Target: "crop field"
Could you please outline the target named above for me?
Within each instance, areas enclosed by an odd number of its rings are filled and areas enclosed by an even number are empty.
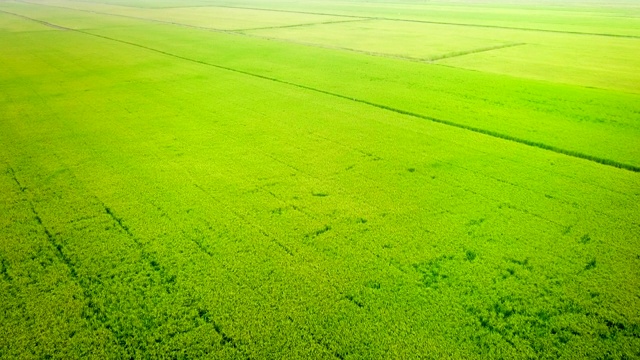
[[[636,1],[419,1],[303,0],[0,0],[0,359],[640,359],[640,4]]]

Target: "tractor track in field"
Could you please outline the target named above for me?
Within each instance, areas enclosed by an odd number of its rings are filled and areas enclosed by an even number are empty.
[[[101,328],[108,330],[118,346],[123,347],[122,334],[108,324],[109,312],[99,307],[93,299],[93,291],[83,283],[73,262],[64,252],[64,246],[57,241],[55,235],[47,228],[32,202],[26,195],[28,188],[19,181],[12,167],[7,163],[7,173],[19,189],[23,199],[27,202],[38,224],[43,228],[49,242],[54,250],[55,254],[68,269],[73,280],[78,286],[86,302],[84,306],[82,317],[86,319],[94,319],[99,323]],[[108,216],[125,235],[133,241],[141,255],[141,259],[161,278],[161,286],[168,290],[175,285],[175,276],[168,274],[165,268],[145,248],[145,244],[131,230],[125,223],[123,219],[118,216],[100,199],[96,195],[89,196],[95,200],[94,205],[99,210],[101,206]],[[220,345],[229,346],[245,358],[249,359],[238,346],[237,341],[224,332],[219,324],[209,315],[208,310],[199,310],[199,317],[207,324],[212,326],[214,330],[220,337]],[[71,179],[78,181],[74,173],[70,172]],[[64,162],[56,155],[60,162]]]
[[[381,17],[383,18],[373,18],[379,20],[403,22],[418,23],[441,25],[458,26],[471,27],[488,28],[534,32],[538,32],[553,33],[573,35],[596,36],[622,38],[640,39],[640,36],[636,35],[613,34],[607,33],[594,33],[573,31],[557,30],[547,29],[514,27],[506,26],[492,25],[476,24],[466,23],[444,22],[421,20],[387,18]]]
[[[267,232],[261,227],[255,224],[251,221],[245,216],[232,208],[227,209],[244,222],[249,225],[260,233],[265,237],[275,243],[279,247],[286,253],[290,256],[295,256],[295,253],[288,247]],[[204,188],[198,184],[194,182],[193,185],[198,189],[205,195],[220,205],[225,206],[225,204],[220,200]]]
[[[110,219],[114,225],[123,232],[125,237],[131,239],[136,248],[140,253],[140,257],[143,263],[147,265],[159,278],[161,282],[158,286],[163,287],[168,293],[176,284],[176,276],[171,274],[166,267],[162,265],[158,258],[149,251],[146,244],[141,237],[137,236],[126,223],[124,219],[116,214],[113,209],[108,206],[95,193],[87,197],[96,201],[93,204],[97,212],[103,211]],[[107,324],[107,320],[108,312],[94,306],[91,293],[87,287],[83,286],[77,275],[77,272],[74,267],[71,274],[82,290],[83,294],[88,301],[85,312],[96,318],[102,324],[104,328],[108,329],[121,346],[121,334]],[[212,318],[209,314],[209,310],[201,310],[207,307],[199,303],[199,317],[207,324],[212,326],[214,330],[221,338],[220,345],[231,347],[246,359],[250,358],[238,346],[238,342],[223,331],[221,325]],[[23,194],[27,188],[22,186],[16,178],[13,168],[8,167],[9,174],[18,185]],[[71,179],[77,183],[81,183],[73,171],[69,171]],[[44,227],[41,220],[33,207],[32,203],[29,201],[32,210],[36,216],[36,220]],[[45,231],[51,242],[56,241],[45,226]],[[74,265],[70,261],[63,259],[63,262],[69,267]],[[56,245],[56,250],[63,256],[62,247]],[[56,156],[62,165],[64,162],[57,154]],[[190,328],[185,331],[192,331],[194,328]],[[172,220],[167,216],[171,222]]]
[[[456,165],[452,164],[452,166],[467,172],[471,174],[493,180],[494,181],[504,183],[511,187],[519,189],[522,191],[529,192],[542,197],[548,197],[548,195],[534,190],[526,185],[521,185],[507,181],[496,176],[473,170],[460,165]],[[509,203],[510,204],[504,204],[509,208],[513,209],[547,222],[564,228],[571,227],[538,214],[530,211],[525,208],[522,208]],[[629,220],[623,219],[613,214],[607,213],[591,207],[590,211],[602,217],[606,217],[615,222],[629,222]],[[550,197],[555,201],[567,207],[574,207],[572,203],[565,199],[554,197]],[[499,202],[498,198],[484,197],[495,202]],[[630,222],[636,226],[640,226],[640,224],[635,222]],[[605,188],[605,190],[610,191],[610,190]],[[461,186],[461,188],[467,189],[465,188]],[[479,194],[477,195],[484,196]]]
[[[207,196],[225,208],[232,214],[249,225],[284,249],[287,254],[292,256],[296,255],[283,245],[256,224],[248,219],[240,213],[230,208],[221,200],[214,196],[208,191],[200,186],[189,172],[176,162],[172,165],[181,169],[190,179],[196,188],[200,190]],[[223,339],[222,341],[223,345],[230,345],[235,349],[240,351],[235,340],[224,333],[218,324],[208,318],[208,313],[202,314],[201,312],[201,317],[209,324],[213,325],[215,330]],[[315,343],[336,358],[343,359],[340,349],[334,349],[329,345],[322,341],[318,340],[317,334],[313,331],[307,331],[306,333],[312,340]],[[204,248],[202,244],[192,239],[201,250],[215,261],[232,276],[236,278],[240,278],[237,274],[230,269],[224,263],[219,261],[212,253]],[[177,223],[161,207],[154,203],[150,203],[166,216],[176,230],[182,233],[185,238],[191,238]],[[327,285],[335,291],[342,298],[349,299],[348,295],[334,284],[327,281]],[[261,287],[256,287],[248,286],[251,291],[261,297],[266,297]],[[206,218],[201,218],[207,226],[212,227]],[[281,200],[285,203],[287,201]]]
[[[28,204],[34,218],[43,231],[46,236],[48,241],[54,250],[54,252],[58,258],[68,269],[71,276],[80,287],[85,295],[89,293],[78,280],[78,275],[75,266],[69,257],[62,251],[64,246],[57,241],[54,236],[44,223],[40,215],[36,209],[32,201],[27,198],[27,187],[23,186],[18,179],[13,168],[11,166],[7,166],[7,172],[20,191],[22,197]]]
[[[263,229],[253,222],[249,220],[239,212],[232,209],[223,201],[214,196],[208,191],[200,186],[190,172],[178,163],[171,162],[173,166],[179,169],[188,176],[193,185],[200,190],[207,196],[226,209],[232,214],[263,234],[270,237],[269,240],[275,240],[275,238],[268,234]],[[407,276],[408,271],[392,259],[382,257],[378,254],[368,247],[360,247],[374,259],[392,267],[396,269],[401,276]],[[322,340],[314,331],[307,331],[313,342],[324,349],[335,358],[340,359],[344,359],[343,352],[340,348],[334,348],[330,345]],[[353,305],[361,309],[367,306],[352,296],[346,291],[329,281],[325,284],[334,290],[339,296],[339,301],[348,301]],[[183,234],[187,238],[191,237],[167,213],[167,212],[155,203],[150,203],[162,214],[170,221],[175,229]],[[211,253],[202,248],[202,245],[197,243],[203,252],[208,255],[230,274],[238,279],[240,277],[229,269],[224,263],[220,262],[213,257]],[[287,201],[279,198],[276,194],[259,187],[259,190],[270,194],[286,205],[290,205]],[[255,288],[249,285],[249,289],[259,296],[264,296],[263,290],[259,287]],[[317,178],[300,170],[296,170],[305,176],[315,179]],[[201,218],[210,229],[212,226],[206,218]],[[313,219],[313,215],[309,214],[296,208],[295,210],[299,211]],[[330,228],[330,225],[316,232],[324,232],[323,229]],[[295,261],[309,262],[301,258]],[[276,241],[276,245],[282,246]],[[315,267],[309,267],[314,271]],[[235,349],[235,344],[232,344]]]
[[[86,320],[92,318],[98,321],[101,327],[109,332],[113,338],[117,340],[119,336],[111,327],[107,326],[105,314],[100,307],[95,306],[95,302],[91,291],[83,282],[77,272],[76,266],[70,258],[63,252],[64,246],[56,240],[56,238],[46,226],[37,210],[36,210],[32,200],[28,199],[27,194],[28,188],[24,186],[18,179],[13,168],[7,163],[7,172],[20,191],[21,196],[28,204],[34,218],[43,231],[55,255],[68,270],[72,280],[78,287],[85,301],[81,317]]]
[[[176,221],[171,218],[161,207],[153,203],[150,203],[154,206],[166,216],[176,230],[182,233],[185,238],[190,239],[207,255],[229,274],[237,280],[241,279],[241,277],[233,271],[223,262],[218,260],[213,253],[203,247],[201,243],[193,239],[189,236],[185,230],[178,225]],[[219,324],[213,320],[209,314],[208,310],[199,310],[200,317],[208,324],[212,325],[216,333],[217,333],[222,337],[221,344],[224,345],[228,345],[240,352],[237,341],[224,332]],[[313,340],[316,343],[327,351],[333,354],[337,352],[327,345],[323,343],[316,341],[316,334],[313,332],[306,332]],[[259,297],[267,299],[267,297],[261,287],[257,287],[249,286],[248,288]],[[335,285],[329,284],[334,290],[340,294],[343,294]],[[202,220],[211,228],[212,226],[204,217]],[[231,211],[234,215],[237,213]]]
[[[449,120],[437,118],[354,97],[280,79],[216,64],[176,54],[144,45],[82,30],[65,27],[11,12],[0,10],[0,12],[12,15],[44,25],[99,38],[132,46],[186,61],[253,77],[299,88],[367,105],[399,114],[430,121],[436,123],[453,127],[536,148],[604,165],[634,172],[640,172],[640,166],[625,163],[582,153],[578,151],[566,149],[536,141],[525,139],[491,130],[463,124]]]

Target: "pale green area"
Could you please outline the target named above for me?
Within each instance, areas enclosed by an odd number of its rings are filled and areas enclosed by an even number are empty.
[[[372,55],[396,57],[419,61],[438,61],[450,66],[540,80],[640,93],[640,73],[640,38],[632,38],[497,28],[493,27],[452,25],[407,21],[401,19],[413,19],[402,12],[388,10],[395,20],[378,20],[365,17],[378,15],[359,12],[366,18],[313,15],[310,11],[326,11],[312,7],[302,14],[286,6],[285,11],[268,11],[243,8],[205,6],[149,9],[139,9],[123,6],[63,0],[42,2],[54,13],[65,10],[56,7],[70,8],[218,30],[238,30],[250,35],[293,42],[306,45],[357,51]],[[510,18],[529,19],[538,13],[552,24],[580,23],[581,19],[563,18],[569,16],[578,16],[585,12],[556,9],[538,10],[526,9],[527,17],[519,13],[526,10],[483,5],[471,8],[497,22],[505,11]],[[459,15],[471,10],[461,5],[434,5],[386,4],[376,6],[378,10],[391,6],[404,8],[423,7],[431,17],[444,11]],[[612,25],[620,16],[635,22],[640,16],[616,14],[600,9],[604,14],[588,12],[589,16],[599,16],[607,25]],[[244,6],[274,7],[277,3],[260,2]],[[546,29],[536,23],[535,29]],[[49,14],[48,19],[57,20]],[[560,13],[557,17],[548,15]],[[614,29],[610,26],[606,30]]]
[[[346,18],[339,16],[331,16],[259,10],[230,8],[226,7],[183,7],[165,9],[161,8],[147,9],[133,8],[129,6],[114,5],[101,3],[95,4],[70,0],[36,0],[32,3],[40,3],[47,6],[43,9],[60,9],[71,8],[90,12],[103,13],[135,18],[161,21],[220,30],[235,30],[279,26],[286,26],[309,23],[318,23],[343,20]]]
[[[0,358],[302,358],[385,359],[389,358],[632,359],[640,356],[640,173],[617,168],[362,103],[352,98],[515,136],[626,163],[640,165],[638,126],[639,103],[637,94],[493,74],[160,23],[35,5],[0,2],[0,10],[84,31],[63,30],[0,12],[0,277]]]
[[[460,67],[547,81],[618,90],[639,93],[640,89],[640,39],[553,33],[501,29],[377,20],[369,21],[261,30],[247,33],[301,43],[307,43],[330,47],[334,46],[385,56],[398,56],[420,61],[440,60],[439,63]]]
[[[640,39],[622,39],[593,36],[558,36],[554,35],[547,41],[543,35],[537,41],[533,40],[524,47],[499,49],[495,51],[479,53],[443,60],[443,64],[464,68],[506,74],[520,77],[592,87],[640,93],[640,66],[637,61],[640,57]]]
[[[356,16],[364,16],[460,24],[467,24],[496,27],[507,27],[588,33],[600,33],[617,35],[640,36],[640,7],[637,2],[631,2],[631,5],[618,5],[601,2],[594,7],[594,3],[584,2],[577,6],[566,7],[556,2],[542,6],[534,1],[523,6],[514,1],[506,5],[500,5],[493,2],[417,2],[396,2],[332,1],[267,1],[255,0],[225,1],[215,0],[207,3],[212,4],[239,7],[251,7],[290,11],[312,12]]]
[[[0,13],[0,31],[4,34],[17,32],[38,31],[46,31],[53,29],[45,27],[35,23],[25,23],[25,21],[14,16],[2,13]]]
[[[293,27],[253,30],[244,33],[300,43],[363,52],[367,54],[405,58],[418,61],[428,61],[464,52],[487,48],[505,46],[515,43],[507,37],[503,39],[495,39],[499,36],[480,33],[456,26],[426,24],[381,20],[355,20],[350,22]]]

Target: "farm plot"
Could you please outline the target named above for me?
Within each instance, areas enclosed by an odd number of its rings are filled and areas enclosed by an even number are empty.
[[[348,53],[334,49],[322,49],[257,39],[236,34],[203,31],[165,24],[146,23],[136,27],[111,27],[89,31],[94,35],[186,59],[257,76],[264,76],[279,81],[372,104],[378,107],[499,137],[622,167],[633,168],[640,165],[638,126],[638,95],[521,79],[477,72]],[[47,15],[21,7],[18,14],[47,21]],[[128,26],[137,20],[121,19]],[[75,17],[77,12],[68,9]]]
[[[438,61],[447,65],[540,80],[639,93],[640,70],[634,60],[640,56],[640,40],[633,38],[510,29],[396,20],[377,20],[373,18],[336,17],[275,11],[260,11],[253,8],[193,7],[148,10],[103,4],[98,5],[59,0],[45,3],[54,13],[62,11],[57,6],[116,15],[177,24],[223,30],[233,30],[252,35],[309,45],[357,51],[372,55],[396,57],[418,61]],[[49,15],[48,19],[55,21],[56,17]]]
[[[62,17],[69,17],[68,10],[74,9],[187,26],[201,27],[213,30],[234,30],[245,34],[315,46],[362,52],[371,55],[395,57],[418,61],[436,61],[450,66],[546,81],[639,93],[640,69],[635,59],[640,57],[640,39],[631,38],[557,32],[519,30],[491,27],[458,25],[400,20],[380,20],[364,17],[339,17],[282,11],[261,11],[254,8],[192,7],[161,9],[133,9],[129,7],[58,0],[42,3],[48,11],[46,18],[54,22]],[[87,29],[97,21],[103,28],[115,20],[111,17],[88,17],[84,14],[64,21],[68,26]]]
[[[402,19],[423,22],[460,25],[471,25],[468,30],[473,31],[479,27],[499,28],[532,29],[555,32],[583,33],[590,34],[596,33],[617,36],[625,36],[636,37],[640,36],[640,9],[635,1],[624,1],[604,4],[599,1],[581,2],[576,5],[565,1],[561,3],[553,2],[534,1],[514,3],[482,2],[471,4],[463,2],[454,3],[442,1],[428,2],[359,2],[337,1],[309,1],[294,3],[287,1],[263,1],[259,0],[227,1],[216,0],[211,3],[235,7],[244,7],[270,9],[288,12],[295,11],[307,13],[309,12],[388,19]]]
[[[357,51],[373,55],[396,57],[418,61],[434,61],[451,66],[554,82],[625,91],[640,93],[640,66],[635,59],[640,58],[640,39],[616,38],[601,36],[566,34],[490,28],[476,28],[472,30],[466,26],[416,23],[402,21],[367,21],[248,31],[251,34],[301,43]]]
[[[617,147],[595,149],[610,158],[639,159],[619,141],[637,141],[632,127],[635,95],[545,83],[233,35],[95,14],[92,28],[75,31],[56,13],[56,22],[31,6],[0,4],[0,10],[19,14],[11,28],[41,27],[49,31],[1,32],[0,40],[9,46],[0,55],[0,220],[0,332],[0,358],[137,358],[154,357],[217,358],[512,358],[637,357],[640,337],[640,252],[640,175],[636,172],[411,115],[413,99],[433,95],[450,84],[427,110],[462,114],[463,97],[488,119],[500,110],[534,129],[527,117],[537,106],[542,119],[554,106],[567,120],[579,114],[614,115],[627,121],[602,127],[597,134],[616,140]],[[396,110],[374,104],[404,86],[407,99],[395,98]],[[583,134],[585,124],[564,122],[565,133]],[[418,87],[411,75],[432,80]],[[65,9],[74,24],[80,13]],[[481,88],[491,78],[496,88]],[[489,91],[508,85],[505,93]]]
[[[520,77],[560,83],[573,84],[582,86],[616,90],[635,93],[640,93],[640,69],[636,59],[640,58],[640,39],[609,38],[600,36],[568,35],[552,34],[554,35],[518,37],[518,40],[528,44],[517,48],[504,48],[489,52],[479,52],[460,57],[443,59],[442,64],[464,68],[504,74]]]
[[[510,39],[496,39],[496,36],[475,33],[455,26],[410,23],[380,20],[368,20],[343,23],[323,24],[301,27],[295,27],[242,31],[246,33],[300,43],[351,50],[373,55],[396,57],[419,61],[430,61],[460,54],[518,45]]]

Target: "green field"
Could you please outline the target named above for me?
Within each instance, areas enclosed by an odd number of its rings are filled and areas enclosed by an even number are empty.
[[[636,1],[476,1],[104,0],[0,0],[0,359],[196,359],[640,359],[640,4]]]

